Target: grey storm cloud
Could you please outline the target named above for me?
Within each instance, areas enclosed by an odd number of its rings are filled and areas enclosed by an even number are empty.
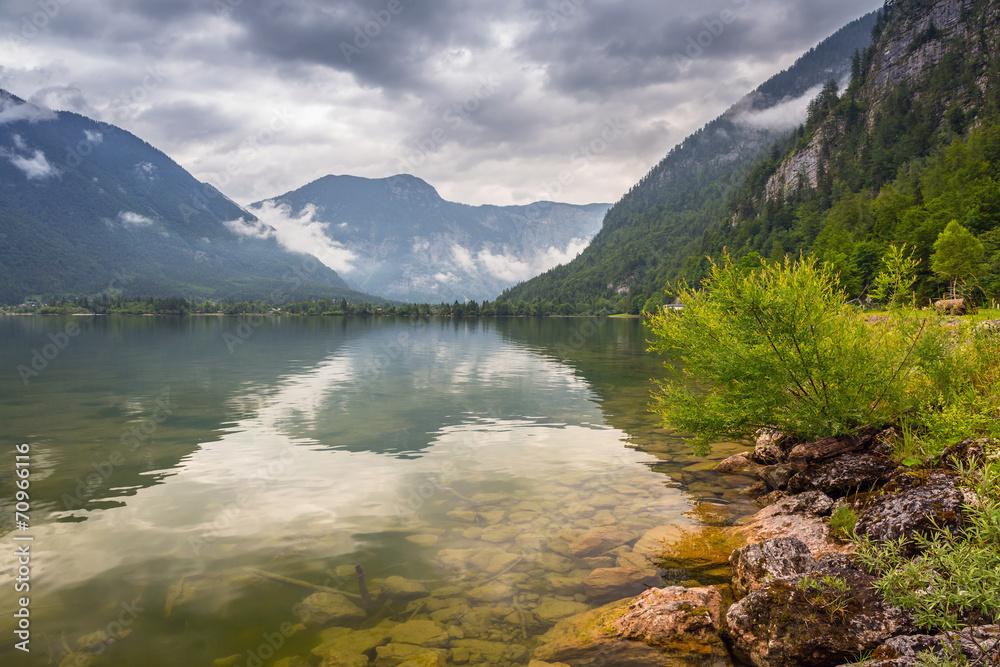
[[[226,194],[243,203],[274,196],[332,172],[378,177],[407,171],[426,179],[448,198],[469,203],[519,203],[556,198],[577,203],[615,200],[678,142],[844,24],[881,5],[879,0],[818,3],[812,0],[437,0],[7,0],[0,9],[0,87],[40,105],[77,111],[119,125],[156,145],[201,179],[218,182]],[[587,153],[609,122],[627,126],[599,151]],[[239,173],[222,173],[240,155],[249,155],[248,142],[254,146],[253,159],[239,159]],[[551,182],[569,169],[572,177],[554,193]],[[267,133],[277,116],[281,130]]]

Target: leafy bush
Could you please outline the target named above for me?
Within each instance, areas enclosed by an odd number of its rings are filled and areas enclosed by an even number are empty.
[[[805,438],[847,434],[865,425],[895,422],[902,415],[932,401],[938,392],[933,378],[949,376],[943,369],[921,367],[948,357],[943,330],[930,320],[894,315],[872,321],[846,301],[829,269],[812,258],[748,268],[733,263],[727,254],[721,264],[713,264],[701,290],[684,286],[679,293],[684,309],[650,315],[648,321],[655,336],[650,349],[669,355],[681,370],[666,381],[659,381],[653,407],[667,426],[697,435],[696,447],[703,452],[712,438],[748,438],[761,429],[770,429]]]

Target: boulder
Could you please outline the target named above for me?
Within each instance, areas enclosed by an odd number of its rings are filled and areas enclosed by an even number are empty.
[[[946,448],[939,456],[939,463],[943,466],[954,466],[958,464],[966,466],[976,465],[1000,452],[1000,442],[987,438],[967,439]]]
[[[548,625],[568,617],[577,615],[584,612],[588,609],[587,605],[573,601],[562,600],[555,598],[542,598],[539,604],[533,611],[536,617],[544,623]]]
[[[760,543],[749,545],[733,552],[730,558],[733,574],[733,588],[735,593],[740,596],[763,587],[771,579],[809,573],[817,568],[817,563],[809,549],[802,541],[795,537],[784,537],[766,540]]]
[[[714,471],[725,474],[742,474],[755,475],[759,470],[761,466],[753,460],[751,452],[745,452],[728,457],[715,466]]]
[[[832,501],[822,493],[814,492],[786,498],[761,510],[734,529],[748,543],[758,543],[769,539],[794,536],[803,542],[816,558],[831,553],[844,553],[853,550],[853,545],[842,544],[833,539],[827,524],[818,514],[827,511],[828,507],[832,508]]]
[[[598,568],[585,578],[583,582],[587,597],[594,600],[600,600],[615,599],[637,594],[652,586],[656,586],[662,583],[656,569],[648,568],[617,567],[613,568]]]
[[[338,624],[349,624],[363,620],[367,617],[367,613],[344,596],[338,594],[326,592],[320,592],[309,596],[296,606],[295,613],[302,623],[309,627],[324,626]]]
[[[789,482],[798,471],[797,467],[786,463],[771,465],[761,468],[757,472],[757,477],[765,483],[771,490],[778,491],[784,491],[788,486]]]
[[[813,490],[820,490],[833,497],[838,497],[876,486],[887,481],[897,466],[890,460],[868,454],[845,454],[834,460],[811,464],[788,480],[788,492],[795,494]]]
[[[581,558],[594,556],[605,553],[615,548],[626,544],[634,539],[635,535],[625,529],[615,526],[603,526],[592,530],[570,543],[569,550],[574,557]]]
[[[840,667],[921,667],[917,657],[922,653],[931,652],[940,656],[945,656],[953,653],[955,646],[972,664],[993,665],[1000,665],[1000,626],[993,625],[969,628],[936,636],[922,635],[910,635],[894,637],[884,642],[862,663],[853,663]]]
[[[763,430],[758,435],[752,457],[753,461],[762,465],[772,465],[781,463],[785,461],[785,453],[781,445],[786,439],[784,435],[777,431]]]
[[[610,624],[619,637],[641,641],[648,645],[695,653],[710,653],[721,644],[720,631],[722,619],[722,596],[715,587],[697,588],[668,587],[660,589],[650,589],[633,600],[621,615]]]
[[[488,666],[505,667],[513,663],[522,664],[529,658],[527,648],[519,644],[511,644],[475,639],[460,639],[453,642],[453,653],[457,651],[468,652],[469,656],[468,664],[478,667]]]
[[[383,626],[370,629],[340,633],[312,649],[311,653],[325,664],[334,664],[338,658],[342,661],[365,654],[389,641],[389,630]]]
[[[859,518],[855,530],[857,534],[878,541],[896,540],[902,537],[912,537],[916,534],[929,535],[937,528],[945,528],[954,533],[961,528],[965,498],[961,490],[956,484],[956,477],[941,473],[931,474],[925,478],[909,473],[904,473],[894,478],[894,484],[886,486],[887,494],[877,498],[872,506],[865,510]],[[911,542],[909,552],[914,553],[915,546]],[[922,483],[913,487],[914,479]]]
[[[648,631],[662,642],[659,646],[651,646],[641,641],[625,639],[614,625],[618,619],[627,613],[634,601],[630,599],[618,601],[562,621],[540,638],[532,656],[534,660],[551,663],[563,663],[571,665],[613,665],[617,667],[661,667],[665,665],[695,664],[732,665],[727,652],[720,641],[702,642],[678,634],[673,641],[667,627],[678,629],[688,624],[706,637],[713,637],[704,625],[706,607],[703,609],[680,597],[673,600],[678,603],[677,616],[688,621],[673,621],[657,619],[655,614],[645,614],[638,609],[633,610],[632,632],[643,634],[640,618],[650,615]],[[669,604],[665,597],[652,595],[645,600],[663,609]],[[703,601],[712,602],[714,596],[706,594]],[[653,626],[658,624],[663,630],[653,630]],[[701,596],[690,599],[700,600]]]
[[[852,657],[874,649],[891,637],[915,632],[916,628],[910,615],[901,609],[887,605],[871,588],[874,578],[839,559],[822,561],[812,573],[774,579],[730,607],[726,617],[727,631],[737,656],[759,667],[786,667],[792,665],[808,665],[812,667],[832,667],[843,663]]]

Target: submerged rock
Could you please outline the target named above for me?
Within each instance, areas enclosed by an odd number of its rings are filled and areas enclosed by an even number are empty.
[[[353,603],[346,596],[327,592],[321,592],[308,596],[296,607],[295,613],[304,625],[312,627],[354,622],[364,620],[367,616],[365,611]]]
[[[589,598],[597,600],[604,600],[638,594],[648,588],[662,583],[656,569],[646,568],[618,567],[614,568],[597,568],[583,580],[586,594]]]
[[[543,663],[562,663],[570,665],[613,665],[617,667],[662,667],[666,665],[703,664],[731,665],[728,655],[711,626],[711,608],[719,612],[715,597],[719,593],[697,592],[693,593],[677,588],[658,595],[652,590],[642,596],[643,605],[635,605],[638,600],[622,600],[562,621],[541,637],[532,657]],[[638,636],[650,635],[661,644],[652,646],[641,641],[626,639],[622,633]],[[678,632],[686,627],[694,631],[694,638]],[[666,613],[670,618],[659,618],[659,613]],[[624,617],[620,628],[615,624]]]
[[[426,620],[410,620],[394,627],[389,630],[389,636],[392,642],[403,644],[410,644],[427,647],[437,647],[444,646],[449,640],[449,635],[445,628],[434,621]]]
[[[406,579],[400,576],[391,576],[378,585],[378,596],[393,600],[410,600],[428,596],[429,592],[425,586],[418,582]]]
[[[629,542],[635,538],[631,532],[616,526],[597,527],[569,544],[569,549],[572,555],[577,558],[582,558],[594,556],[605,553]]]
[[[738,595],[743,595],[763,587],[772,579],[808,573],[817,568],[817,563],[809,549],[802,541],[794,537],[781,537],[767,540],[738,549],[731,554],[730,561],[733,572],[733,590]]]
[[[414,645],[395,643],[391,643],[376,649],[376,656],[373,667],[399,667],[409,661],[416,660],[418,665],[446,665],[447,651],[440,649],[431,649]],[[429,660],[438,660],[435,663]]]

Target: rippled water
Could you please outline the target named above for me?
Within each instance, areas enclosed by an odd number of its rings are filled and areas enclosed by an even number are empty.
[[[597,568],[645,567],[641,537],[652,528],[727,521],[753,510],[735,492],[744,480],[716,476],[709,461],[691,456],[681,440],[660,430],[647,410],[650,378],[662,373],[661,361],[647,354],[642,324],[623,320],[448,320],[273,319],[242,326],[235,319],[76,318],[0,318],[0,437],[7,460],[1,469],[4,544],[13,545],[13,445],[31,444],[32,522],[32,546],[30,656],[13,649],[12,583],[2,592],[0,663],[38,665],[302,665],[311,652],[333,664],[399,665],[420,646],[441,649],[448,664],[525,664],[537,638],[560,619],[629,593],[589,578]],[[18,369],[69,324],[82,330],[25,384]],[[671,570],[667,580],[708,583],[706,572]],[[4,574],[13,575],[16,563],[6,548]],[[362,597],[356,566],[362,566],[368,597]],[[735,449],[722,445],[716,459]]]

